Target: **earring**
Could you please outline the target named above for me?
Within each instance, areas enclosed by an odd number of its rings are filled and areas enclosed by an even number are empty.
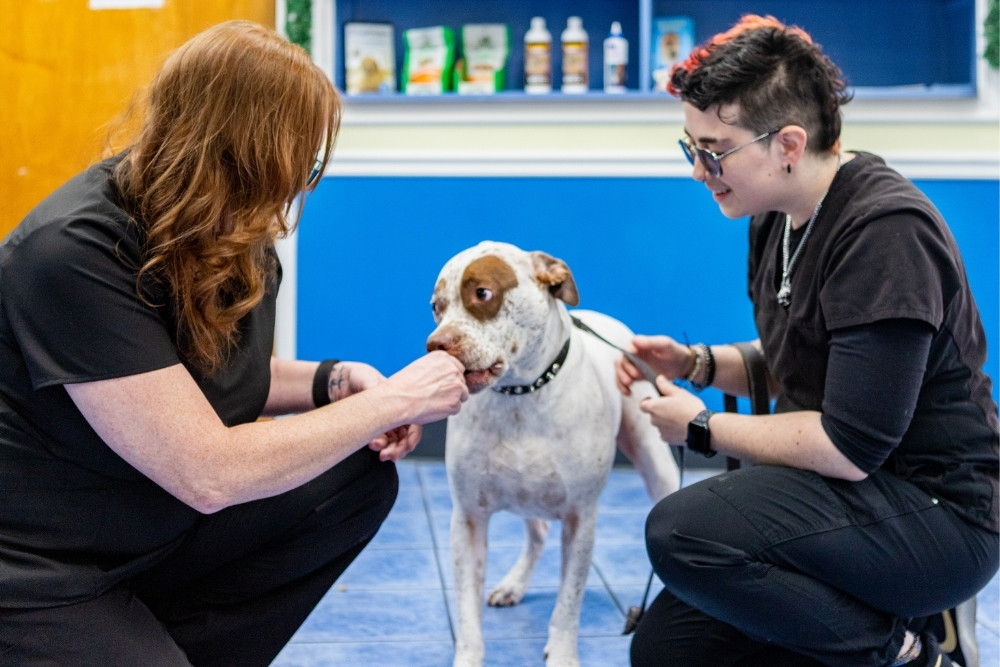
[[[792,170],[790,164],[787,164],[786,167],[786,172],[790,174]]]

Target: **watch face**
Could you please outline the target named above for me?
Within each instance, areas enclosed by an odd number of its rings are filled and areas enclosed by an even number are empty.
[[[688,434],[686,443],[688,448],[707,457],[714,455],[716,453],[711,449],[710,436],[710,432],[708,422],[713,413],[705,409],[693,420],[688,424]]]
[[[697,452],[702,453],[707,449],[707,431],[704,425],[691,422],[688,428],[687,445],[689,449]]]

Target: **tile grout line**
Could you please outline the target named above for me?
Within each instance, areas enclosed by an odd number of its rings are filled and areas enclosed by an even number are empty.
[[[596,573],[620,613],[622,614],[623,618],[627,617],[627,613],[624,606],[617,596],[612,588],[610,583],[604,575],[600,568],[594,560],[592,555],[591,566]]]
[[[450,607],[451,606],[444,577],[444,572],[440,557],[440,550],[434,524],[432,509],[426,491],[422,464],[416,462],[414,465],[420,490],[421,499],[424,509],[433,548],[433,553],[438,575],[440,590],[444,603],[451,638],[454,645],[456,635]]]

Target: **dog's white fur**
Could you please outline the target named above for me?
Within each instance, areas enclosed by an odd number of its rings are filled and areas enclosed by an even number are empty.
[[[456,666],[481,665],[485,654],[481,627],[489,516],[505,509],[525,517],[528,540],[518,561],[489,596],[489,605],[504,606],[520,603],[542,551],[550,520],[562,521],[562,576],[545,649],[546,665],[578,665],[577,640],[581,603],[593,552],[598,498],[608,478],[617,445],[637,467],[654,502],[679,488],[679,472],[668,448],[637,404],[655,392],[648,383],[637,383],[627,398],[617,389],[614,378],[615,349],[573,325],[564,303],[577,306],[579,296],[568,265],[542,252],[526,252],[510,244],[485,242],[456,254],[440,271],[432,302],[437,327],[427,340],[427,350],[444,349],[464,363],[471,396],[460,413],[448,419],[446,442],[446,467],[452,495],[451,549],[457,605]],[[577,310],[574,314],[603,336],[623,347],[633,335],[625,325],[601,313]],[[554,361],[568,336],[569,354],[554,378],[533,392],[505,396],[491,388],[532,384]]]

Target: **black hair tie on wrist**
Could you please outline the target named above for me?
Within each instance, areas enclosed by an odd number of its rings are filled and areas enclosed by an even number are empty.
[[[312,394],[315,407],[322,407],[331,403],[329,388],[330,375],[333,368],[340,361],[335,359],[328,359],[321,362],[317,368],[313,379]]]

